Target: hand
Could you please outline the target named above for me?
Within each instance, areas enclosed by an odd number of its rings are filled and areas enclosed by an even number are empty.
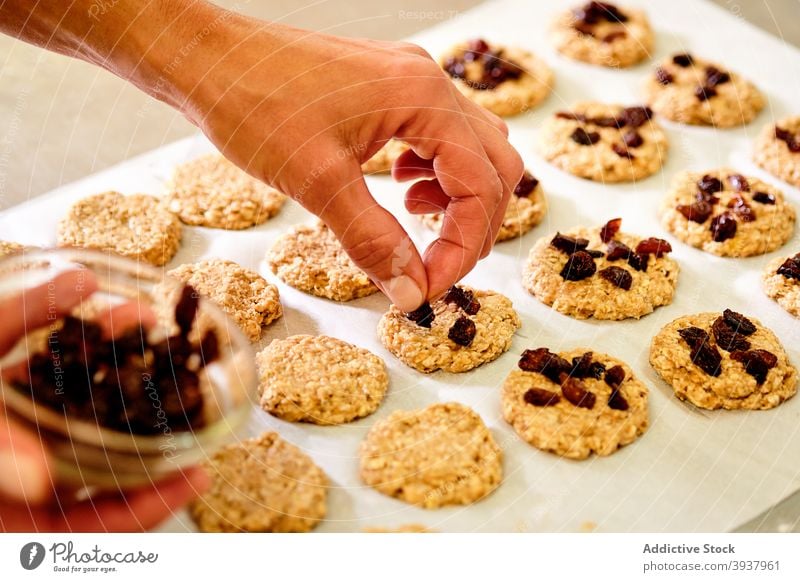
[[[520,157],[507,140],[507,128],[501,120],[463,97],[426,51],[412,44],[338,38],[229,14],[223,20],[220,10],[206,5],[185,14],[187,30],[200,29],[211,19],[216,23],[213,42],[204,42],[185,59],[170,78],[180,97],[171,97],[227,157],[256,177],[284,191],[329,225],[351,257],[402,310],[413,310],[426,298],[435,298],[470,271],[490,251],[501,224],[508,199],[524,171]],[[372,198],[359,167],[393,136],[412,146],[394,165],[393,174],[397,180],[417,180],[406,192],[406,208],[414,214],[445,211],[441,235],[421,256],[398,221]]]
[[[0,406],[0,531],[133,531],[153,528],[207,486],[207,476],[199,469],[191,469],[165,481],[100,499],[90,499],[76,503],[64,498],[54,501],[60,487],[51,474],[47,451],[36,435],[27,431],[7,415]],[[70,271],[57,276],[52,283],[33,288],[22,295],[0,301],[0,358],[7,353],[26,332],[49,324],[48,315],[64,316],[98,288],[96,282],[89,272]],[[138,305],[129,303],[111,309],[97,319],[108,338],[140,322],[146,326],[154,323],[153,314],[140,310]],[[8,379],[9,371],[0,369],[0,383]]]

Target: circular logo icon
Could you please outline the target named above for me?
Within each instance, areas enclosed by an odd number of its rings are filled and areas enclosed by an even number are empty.
[[[20,552],[20,562],[23,568],[27,570],[33,570],[40,566],[45,557],[45,549],[43,545],[37,542],[29,542],[23,546]]]

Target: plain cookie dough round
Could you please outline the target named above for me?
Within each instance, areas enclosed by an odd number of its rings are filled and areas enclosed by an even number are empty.
[[[258,437],[225,446],[203,464],[211,479],[211,487],[190,506],[190,514],[202,532],[308,532],[326,515],[326,498],[329,482],[323,471],[301,450],[281,439],[277,433],[268,432]]]
[[[800,116],[782,118],[775,124],[770,124],[764,127],[755,142],[753,159],[761,167],[780,179],[800,188]],[[791,135],[792,150],[785,139],[778,139],[776,131],[786,132]]]
[[[606,370],[619,365],[625,372],[625,377],[619,388],[619,392],[628,404],[628,410],[612,409],[608,403],[613,390],[604,380],[591,377],[580,379],[586,389],[596,396],[595,405],[590,409],[575,406],[562,396],[560,386],[540,373],[527,371],[515,367],[504,381],[501,397],[503,416],[521,438],[537,448],[573,459],[585,459],[594,453],[601,456],[610,455],[623,446],[631,443],[644,433],[648,426],[648,389],[634,374],[632,369],[623,362],[605,354],[592,352],[592,361],[606,365]],[[532,388],[546,390],[559,396],[558,402],[549,406],[536,406],[525,401],[525,394]],[[569,362],[592,350],[577,348],[557,354]]]
[[[714,377],[709,375],[692,362],[691,349],[678,333],[680,329],[697,326],[709,334],[711,343],[715,345],[715,339],[710,327],[721,314],[715,311],[680,317],[666,325],[652,340],[649,359],[654,369],[672,388],[679,399],[688,401],[698,407],[708,409],[743,409],[754,410],[774,408],[795,394],[797,375],[777,337],[756,319],[748,317],[758,330],[747,338],[752,344],[751,349],[766,349],[778,357],[777,366],[769,370],[765,382],[759,387],[755,378],[747,373],[742,363],[732,360],[729,352],[720,348],[719,352],[722,358],[720,376]]]
[[[754,84],[720,65],[689,55],[689,65],[684,67],[676,64],[675,59],[684,63],[686,55],[675,55],[666,58],[646,80],[644,86],[645,100],[655,112],[666,119],[685,124],[714,126],[720,128],[739,126],[751,122],[765,105],[765,99]],[[719,78],[715,71],[729,76],[729,80],[708,88],[709,78]]]
[[[457,306],[440,299],[431,305],[435,318],[430,328],[423,327],[411,320],[393,304],[379,321],[378,332],[381,342],[390,352],[410,367],[422,372],[429,373],[440,369],[452,373],[466,372],[480,365],[494,360],[510,348],[514,333],[521,325],[521,321],[508,298],[494,291],[479,291],[466,286],[459,287],[473,292],[481,307],[476,315],[469,316]],[[470,345],[466,347],[457,344],[448,337],[449,329],[462,316],[472,320],[477,331]]]
[[[624,22],[601,18],[594,24],[587,25],[582,20],[581,7],[561,13],[550,26],[550,35],[556,49],[562,54],[570,58],[592,64],[613,68],[628,67],[649,58],[653,43],[653,33],[646,15],[644,11],[625,8],[619,11],[628,19]]]
[[[608,261],[606,257],[595,258],[596,271],[594,275],[579,281],[565,280],[560,274],[570,256],[550,245],[554,237],[549,235],[538,240],[531,250],[523,271],[522,284],[530,294],[559,312],[580,319],[592,318],[606,320],[619,320],[629,318],[639,318],[652,312],[658,307],[670,304],[673,298],[680,268],[677,262],[666,254],[659,257],[649,256],[647,271],[639,271],[631,267],[626,260]],[[588,249],[606,252],[608,247],[600,238],[601,227],[590,228],[578,227],[560,234],[589,240]],[[631,289],[625,290],[604,279],[598,274],[601,270],[612,266],[624,269],[632,276]],[[613,239],[634,249],[643,238],[620,232]]]
[[[745,177],[749,190],[737,192],[729,177],[741,175],[728,167],[706,172],[683,172],[675,176],[666,195],[662,200],[660,207],[661,222],[664,228],[686,244],[716,255],[728,257],[745,257],[759,255],[778,249],[790,239],[794,230],[796,215],[794,207],[786,201],[782,192],[777,188],[754,177]],[[676,209],[680,205],[690,205],[696,202],[699,190],[698,183],[705,175],[720,180],[724,189],[712,194],[720,200],[713,205],[712,214],[702,224],[691,220]],[[713,240],[711,226],[715,218],[728,211],[736,220],[736,236],[719,242]],[[751,222],[742,221],[727,205],[739,196],[750,206],[755,215],[755,220]],[[766,204],[755,201],[753,197],[758,192],[770,195],[774,198],[774,204]]]
[[[278,288],[253,271],[244,268],[232,261],[217,259],[211,259],[196,263],[184,264],[168,272],[169,275],[191,286],[199,293],[207,297],[233,318],[248,338],[254,342],[261,338],[263,327],[271,323],[282,315],[282,307],[280,302]]]
[[[75,203],[59,224],[58,246],[73,246],[113,252],[137,260],[141,260],[157,266],[166,264],[177,252],[182,236],[182,226],[177,216],[168,210],[163,201],[153,196],[142,194],[124,195],[114,190],[85,198]]]
[[[363,174],[378,174],[391,172],[394,161],[403,153],[409,149],[409,146],[402,141],[391,139],[371,158],[361,165]]]
[[[786,261],[794,258],[796,263],[800,264],[800,252],[792,257],[787,258],[783,257],[778,257],[770,261],[765,268],[763,275],[763,282],[765,293],[774,300],[789,313],[796,317],[800,317],[800,280],[788,277],[777,273],[778,268]]]
[[[279,238],[267,255],[267,261],[272,271],[285,283],[295,288],[310,294],[342,302],[370,295],[379,290],[365,273],[358,268],[349,257],[333,233],[323,222],[317,222],[314,226],[299,225]]]
[[[469,408],[459,403],[438,403],[416,411],[397,411],[373,426],[360,448],[360,476],[365,483],[382,493],[430,510],[448,505],[465,505],[480,500],[499,486],[502,480],[502,451],[479,415]]]
[[[576,104],[567,112],[559,112],[544,122],[539,132],[537,148],[541,155],[558,168],[579,177],[605,183],[636,181],[651,175],[658,171],[666,160],[668,148],[667,136],[662,129],[651,117],[636,128],[628,124],[620,128],[614,126],[613,121],[624,119],[626,109],[644,111],[638,107],[632,108],[593,102],[581,102]],[[584,132],[597,135],[597,142],[585,145],[575,140],[573,135]],[[629,132],[635,132],[641,139],[641,145],[629,148],[624,142]],[[594,122],[599,120],[603,125]]]
[[[541,184],[536,179],[536,185],[530,193],[524,196],[519,196],[512,194],[505,212],[504,218],[497,236],[496,243],[522,236],[542,222],[547,210],[547,204]],[[441,231],[443,217],[443,213],[420,215],[420,220],[429,228],[437,233]],[[528,173],[531,179],[535,179]]]
[[[19,243],[8,241],[4,241],[0,240],[0,258],[21,252],[25,247]]]
[[[323,425],[343,424],[368,415],[377,409],[386,394],[389,379],[383,360],[369,351],[338,339],[326,336],[297,335],[281,340],[274,340],[256,356],[260,372],[261,407],[268,412],[289,422],[306,422]]]
[[[486,55],[485,49],[475,54],[469,49],[484,41],[476,40],[460,43],[452,47],[441,56],[439,63],[447,73],[451,61],[456,58],[463,67],[466,78],[478,80],[471,86],[461,78],[455,77],[449,73],[459,91],[472,101],[499,116],[513,116],[532,109],[544,100],[551,92],[554,79],[552,71],[544,61],[529,51],[516,47],[505,46],[488,42],[489,51],[497,54],[499,60],[517,66],[522,72],[518,77],[505,80],[493,88],[477,89],[474,85],[480,86],[480,80],[484,72],[484,63],[482,55]]]
[[[185,224],[232,230],[246,229],[263,223],[278,213],[287,198],[282,193],[249,175],[219,154],[208,154],[177,167],[168,187],[167,199],[170,210],[176,213]]]

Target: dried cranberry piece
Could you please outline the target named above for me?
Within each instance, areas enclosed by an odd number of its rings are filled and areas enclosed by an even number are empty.
[[[573,14],[574,18],[587,24],[597,24],[601,19],[610,22],[616,22],[621,23],[627,21],[627,17],[613,4],[593,1],[579,8],[573,10]]]
[[[515,186],[514,194],[519,197],[527,197],[535,190],[539,183],[539,182],[529,171],[525,170],[523,175],[516,187]]]
[[[631,130],[625,132],[623,136],[623,140],[626,146],[630,148],[637,148],[644,144],[644,139],[637,131]]]
[[[477,332],[475,323],[467,317],[461,315],[454,323],[448,331],[448,338],[455,343],[464,347],[470,346]]]
[[[585,251],[578,251],[570,255],[566,263],[560,273],[561,277],[565,280],[574,281],[579,281],[587,278],[593,275],[596,271],[596,266],[593,257]]]
[[[800,280],[800,254],[785,260],[777,270],[776,273],[790,279]]]
[[[744,175],[738,174],[733,174],[727,177],[729,182],[736,192],[745,192],[750,191],[750,186],[748,181]]]
[[[784,141],[791,152],[796,153],[800,152],[800,139],[794,134],[791,131],[783,129],[777,126],[776,125],[775,132],[775,137],[779,140]]]
[[[466,53],[468,53],[472,56],[470,60],[476,60],[475,57],[476,57],[489,52],[490,48],[489,44],[485,40],[478,38],[472,39],[467,42],[467,49]]]
[[[572,366],[568,376],[576,378],[588,378],[592,373],[592,360],[593,352],[587,352],[577,357],[572,358]]]
[[[682,54],[677,54],[672,57],[672,62],[677,65],[683,68],[689,67],[694,63],[692,55],[687,53]]]
[[[593,26],[584,22],[576,21],[572,26],[576,31],[585,36],[594,37]]]
[[[580,250],[585,250],[589,243],[587,239],[573,237],[557,233],[551,241],[550,245],[562,252],[569,255]]]
[[[729,309],[725,309],[722,316],[729,327],[735,330],[739,333],[747,336],[751,335],[757,331],[757,327],[748,318],[741,314],[733,311]]]
[[[734,217],[728,212],[726,212],[717,216],[712,220],[710,228],[712,233],[712,239],[716,242],[722,242],[735,236],[737,229],[737,223]]]
[[[626,244],[614,240],[608,242],[606,258],[608,261],[627,260],[632,253],[632,251]]]
[[[463,80],[466,78],[466,69],[462,59],[455,57],[449,57],[443,65],[443,70],[453,78]]]
[[[573,141],[581,145],[588,146],[597,143],[600,139],[599,133],[595,132],[588,132],[584,127],[577,127],[570,136]]]
[[[756,379],[757,384],[760,385],[765,382],[770,369],[774,368],[777,364],[778,360],[777,356],[766,350],[760,349],[746,351],[735,351],[730,354],[732,359],[741,363],[745,366],[745,371]]]
[[[586,249],[585,252],[589,254],[592,258],[600,258],[604,256],[605,254],[603,251],[591,249]]]
[[[704,223],[711,215],[713,211],[712,205],[708,202],[703,201],[699,201],[689,205],[679,205],[676,209],[687,219],[700,224]]]
[[[717,95],[716,89],[712,87],[706,86],[698,86],[694,92],[695,97],[700,101],[705,101]]]
[[[565,374],[562,374],[561,391],[566,400],[578,407],[589,409],[593,408],[596,402],[596,396],[592,392],[588,391],[583,383],[577,379],[569,377]]]
[[[628,256],[628,264],[633,268],[638,271],[642,272],[646,272],[648,267],[649,259],[649,255],[646,254],[644,255],[633,252]]]
[[[186,335],[191,328],[198,309],[199,299],[199,294],[190,285],[186,285],[182,288],[180,297],[175,308],[175,320],[182,334]]]
[[[619,365],[615,365],[607,370],[605,374],[604,380],[607,385],[613,388],[617,388],[621,385],[625,378],[626,374],[623,368]]]
[[[627,291],[630,290],[632,283],[632,276],[628,271],[620,267],[611,266],[601,270],[598,274],[600,277],[609,282],[617,287]]]
[[[722,191],[724,188],[721,180],[716,177],[706,174],[696,183],[701,192],[710,195]]]
[[[622,411],[628,410],[629,406],[628,402],[621,394],[620,390],[612,390],[608,400],[608,406],[612,409]]]
[[[555,114],[555,118],[565,119],[574,121],[583,122],[587,120],[584,114],[577,113],[573,112],[568,112],[560,111]]]
[[[635,107],[630,107],[623,109],[618,119],[621,119],[625,123],[619,127],[626,126],[626,125],[635,128],[639,127],[652,118],[653,112],[649,107],[643,106],[637,106]]]
[[[736,329],[732,329],[727,323],[723,316],[719,316],[712,325],[712,331],[718,347],[729,352],[739,350],[749,350],[751,346],[750,342],[742,334],[738,333]]]
[[[773,205],[776,203],[776,199],[774,195],[769,193],[759,191],[753,194],[753,200],[759,203],[766,205]]]
[[[708,333],[701,329],[696,327],[690,327],[679,330],[678,333],[691,349],[691,358],[694,364],[703,370],[706,374],[716,377],[721,373],[721,363],[722,359],[716,347],[711,345]]]
[[[456,305],[463,310],[469,315],[476,315],[480,308],[480,303],[476,300],[472,291],[456,286],[452,286],[446,294],[443,300],[447,303],[451,303]]]
[[[540,373],[555,383],[559,383],[561,374],[568,373],[571,369],[571,364],[558,355],[551,352],[546,348],[540,348],[533,350],[525,350],[522,354],[517,366],[524,371]]]
[[[706,73],[706,87],[714,87],[729,82],[731,77],[730,77],[729,73],[722,71],[717,68],[712,66],[708,66],[705,71]]]
[[[732,209],[741,222],[752,222],[756,220],[756,214],[742,196],[736,196],[729,201],[727,206]]]
[[[599,117],[595,118],[586,118],[585,121],[594,125],[601,127],[607,128],[618,127],[619,122],[617,118],[611,117]]]
[[[421,327],[430,328],[435,318],[435,315],[429,302],[426,301],[419,307],[415,310],[405,313],[405,317],[414,322]]]
[[[620,157],[626,158],[631,160],[635,159],[635,155],[629,151],[627,147],[620,144],[615,143],[611,145],[612,152],[613,151]]]
[[[635,251],[641,255],[647,255],[652,254],[659,258],[668,253],[672,252],[672,248],[669,242],[658,238],[651,237],[641,240],[637,245]]]
[[[673,83],[674,79],[673,75],[661,67],[658,67],[655,72],[655,77],[658,83],[662,85],[668,85]]]
[[[523,396],[523,400],[527,403],[536,406],[544,407],[556,405],[560,400],[559,394],[551,391],[538,388],[532,388],[527,390]]]
[[[610,219],[600,230],[600,236],[601,240],[605,243],[609,243],[616,235],[619,231],[621,227],[622,219],[620,218]]]

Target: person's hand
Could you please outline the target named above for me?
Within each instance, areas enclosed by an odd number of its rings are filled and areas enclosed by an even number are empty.
[[[38,437],[7,416],[6,412],[0,405],[0,531],[10,532],[17,531],[133,531],[151,529],[207,487],[208,477],[199,469],[189,469],[172,478],[137,489],[99,498],[92,498],[78,502],[58,497],[60,486],[51,473],[47,451]],[[65,315],[97,289],[96,282],[89,272],[68,271],[58,276],[50,283],[31,289],[22,295],[0,300],[0,358],[9,352],[27,331],[47,325],[52,318]],[[132,302],[112,308],[97,319],[108,338],[136,324],[149,325],[152,315]],[[0,383],[7,381],[12,370],[0,369]]]
[[[415,45],[342,38],[299,30],[223,12],[206,6],[183,13],[185,30],[201,29],[213,18],[214,36],[202,41],[169,72],[169,80],[177,94],[168,99],[183,109],[228,158],[258,178],[285,192],[327,223],[351,257],[400,308],[410,312],[428,298],[435,298],[472,269],[478,260],[489,253],[502,222],[506,204],[523,171],[522,160],[507,140],[507,127],[499,118],[466,99],[424,50]],[[397,180],[417,180],[406,193],[406,207],[411,213],[445,212],[441,236],[420,256],[398,221],[372,198],[359,167],[393,136],[412,146],[394,165],[393,174]],[[160,58],[170,58],[168,49]]]

